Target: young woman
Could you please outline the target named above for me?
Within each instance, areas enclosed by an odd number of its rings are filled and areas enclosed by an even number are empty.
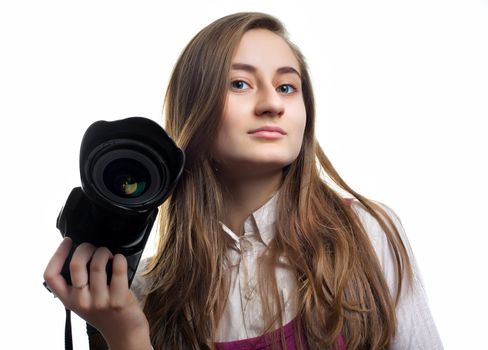
[[[442,345],[429,310],[416,265],[399,219],[392,210],[357,193],[341,179],[316,141],[314,134],[314,97],[304,57],[288,39],[282,24],[275,18],[261,13],[238,13],[217,20],[197,34],[182,53],[173,71],[165,101],[166,130],[186,153],[185,171],[177,187],[161,209],[158,253],[143,266],[130,291],[127,287],[126,261],[122,255],[113,256],[107,249],[84,244],[77,248],[70,266],[73,286],[68,286],[59,273],[71,245],[70,239],[64,240],[47,267],[44,277],[50,288],[65,305],[100,330],[111,349],[235,349],[441,349]],[[106,285],[105,264],[113,258],[112,284]],[[85,267],[91,259],[90,272]]]

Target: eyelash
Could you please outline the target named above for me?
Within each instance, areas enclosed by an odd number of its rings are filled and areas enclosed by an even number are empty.
[[[249,86],[249,84],[242,80],[240,80],[239,79],[231,82],[231,88],[239,91],[243,89],[241,88],[239,88],[234,84],[238,83],[242,83],[248,86]],[[290,84],[283,84],[279,86],[278,86],[277,90],[285,86],[291,88],[293,91],[286,93],[287,92],[283,92],[285,95],[293,93],[297,91],[297,89],[294,85]]]

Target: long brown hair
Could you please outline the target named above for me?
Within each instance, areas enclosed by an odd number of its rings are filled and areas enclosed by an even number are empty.
[[[150,261],[147,278],[153,284],[146,299],[144,309],[149,321],[152,341],[156,349],[212,349],[217,326],[226,304],[229,290],[226,255],[232,244],[228,236],[224,234],[219,220],[223,217],[223,195],[209,154],[218,130],[228,88],[228,75],[232,57],[244,33],[255,28],[267,29],[280,36],[290,45],[300,65],[303,95],[307,117],[302,147],[297,159],[283,171],[283,182],[280,189],[277,210],[276,235],[267,252],[263,275],[269,274],[282,256],[286,257],[290,267],[295,271],[298,285],[298,316],[312,348],[333,348],[342,333],[349,349],[365,348],[378,349],[386,348],[393,337],[396,327],[395,308],[405,275],[411,279],[411,267],[405,247],[395,226],[382,207],[352,190],[337,173],[315,139],[314,128],[315,113],[312,87],[305,60],[298,48],[291,43],[281,22],[272,16],[260,13],[238,13],[217,20],[200,31],[185,48],[175,65],[165,98],[165,128],[187,155],[185,170],[177,187],[161,209],[160,222],[160,238],[156,256]],[[333,186],[337,187],[356,199],[378,222],[387,235],[395,259],[397,276],[396,296],[391,295],[369,238],[356,213]],[[282,321],[281,308],[268,306],[264,308],[274,314],[267,316],[271,322]],[[278,301],[276,284],[271,283],[270,290]]]

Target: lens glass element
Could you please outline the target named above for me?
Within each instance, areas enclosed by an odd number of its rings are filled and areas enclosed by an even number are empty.
[[[142,195],[146,191],[150,184],[150,175],[146,167],[137,160],[128,158],[118,158],[107,165],[104,170],[103,175],[103,180],[106,187],[114,194],[120,197],[127,198],[136,198]]]

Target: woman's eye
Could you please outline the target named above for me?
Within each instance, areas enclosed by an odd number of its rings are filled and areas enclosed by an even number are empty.
[[[236,80],[231,82],[231,87],[236,90],[242,90],[246,88],[249,88],[249,85],[245,82],[241,80]]]
[[[289,94],[294,92],[297,90],[292,85],[288,84],[282,84],[284,85],[280,85],[277,90],[281,93],[285,94]]]

